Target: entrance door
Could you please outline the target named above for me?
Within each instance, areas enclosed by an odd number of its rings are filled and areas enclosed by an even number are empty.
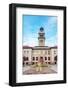
[[[40,62],[43,63],[43,57],[40,57]]]

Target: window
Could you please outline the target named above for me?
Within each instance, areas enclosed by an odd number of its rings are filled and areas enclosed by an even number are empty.
[[[32,66],[34,63],[35,62],[32,62]]]
[[[47,51],[45,51],[45,54],[47,54]]]
[[[54,60],[57,61],[57,56],[56,57],[55,55]]]
[[[36,64],[38,63],[37,61]]]
[[[40,59],[43,59],[43,57],[40,57]]]
[[[35,57],[33,57],[33,60],[35,60]]]
[[[26,61],[26,57],[23,57],[23,60]]]
[[[45,57],[45,60],[47,60],[47,57]]]
[[[23,61],[25,61],[25,57],[23,57]]]
[[[28,62],[26,62],[26,65],[28,65]]]
[[[28,57],[26,57],[26,60],[28,60]]]
[[[38,60],[38,57],[36,57],[36,60]]]
[[[50,57],[48,57],[48,60],[50,60]]]
[[[54,51],[54,54],[56,54],[56,51]]]
[[[50,51],[48,51],[49,56],[50,55]]]
[[[50,64],[50,62],[47,63]]]
[[[26,61],[30,59],[27,57],[23,57],[23,61]]]
[[[23,61],[23,66],[25,64]]]

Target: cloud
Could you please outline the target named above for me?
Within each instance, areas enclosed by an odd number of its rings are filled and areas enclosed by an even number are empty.
[[[45,20],[47,19],[44,20],[42,26],[43,24],[44,29],[49,32],[49,31],[53,30],[54,27],[57,26],[57,17],[49,17],[47,21]]]
[[[24,42],[23,45],[30,46],[34,46],[38,45],[38,41],[37,38],[30,38],[32,37],[26,39],[22,42]]]
[[[47,39],[46,40],[45,42],[46,46],[56,46],[57,44],[57,35],[55,35]]]

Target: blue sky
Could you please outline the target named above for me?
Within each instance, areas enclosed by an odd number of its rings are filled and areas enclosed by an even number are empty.
[[[22,26],[22,30],[23,36],[22,34],[23,38],[22,36],[23,40],[22,38],[23,42],[23,45],[34,46],[38,46],[38,34],[40,27],[43,27],[44,28],[45,36],[46,40],[45,38],[45,46],[53,46],[57,45],[57,17],[55,16],[47,16],[33,15],[23,15],[22,18],[22,23],[23,21]]]

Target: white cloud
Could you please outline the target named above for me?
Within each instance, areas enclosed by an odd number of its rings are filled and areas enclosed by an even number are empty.
[[[43,22],[43,24],[45,31],[49,32],[49,31],[53,30],[54,26],[54,24],[55,26],[57,22],[55,21],[57,21],[57,17],[50,17],[52,18],[48,19],[47,23],[44,23],[47,21]]]
[[[47,38],[45,42],[46,46],[53,46],[57,45],[57,35],[56,35],[48,39]]]

